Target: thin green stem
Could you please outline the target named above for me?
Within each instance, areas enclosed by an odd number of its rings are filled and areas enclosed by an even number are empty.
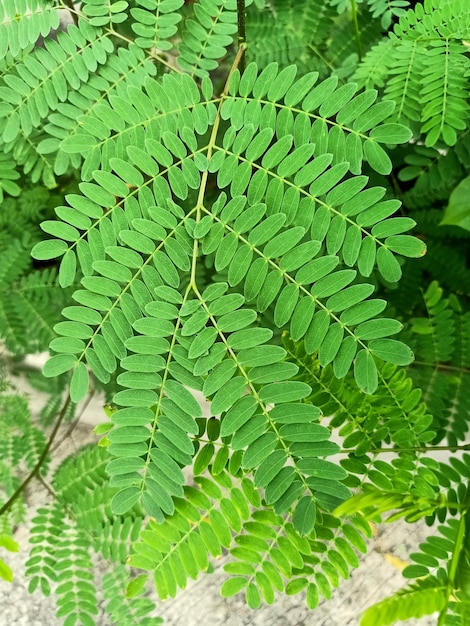
[[[441,363],[436,363],[416,360],[409,365],[414,366],[418,366],[429,367],[434,369],[451,371],[455,371],[461,373],[470,373],[470,368],[468,368],[452,365]]]
[[[70,402],[70,397],[68,396],[63,406],[46,445],[37,462],[34,468],[3,506],[0,509],[0,516],[4,514],[13,504],[26,488],[33,478],[35,478],[44,463],[65,416]]]
[[[210,161],[217,137],[221,117],[220,113],[224,102],[224,97],[228,94],[231,77],[239,66],[243,59],[245,48],[245,43],[240,45],[226,81],[222,95],[220,99],[216,118],[212,130],[207,150],[207,160]],[[196,224],[201,220],[201,211],[204,203],[204,199],[207,187],[209,173],[207,169],[202,174],[196,206],[197,207],[196,216]],[[196,277],[196,273],[197,261],[199,253],[199,240],[195,238],[193,244],[192,260],[191,273],[189,287],[193,289],[197,292]]]
[[[242,54],[239,65],[240,69],[240,72],[243,72],[245,68],[245,57],[244,53],[246,46],[246,17],[245,0],[237,0],[237,9],[238,31],[238,42],[239,50],[242,49]]]
[[[466,511],[461,517],[459,523],[458,531],[454,549],[451,561],[449,565],[448,578],[449,582],[453,587],[455,583],[455,579],[457,571],[459,558],[464,540],[465,536],[466,520]]]
[[[455,580],[458,568],[461,553],[465,539],[467,520],[466,520],[468,509],[461,516],[454,548],[451,560],[448,566],[447,591],[447,601],[439,614],[437,626],[444,626],[448,609],[448,605],[451,594],[452,594],[456,584],[456,580]]]
[[[358,52],[358,57],[360,63],[363,55],[361,37],[358,21],[357,12],[356,0],[351,0],[351,9],[353,25],[354,25],[355,35]]]
[[[421,446],[401,448],[402,447],[374,448],[368,450],[369,453],[375,454],[395,452],[419,452],[426,453],[432,451],[446,451],[451,452],[462,451],[466,451],[470,450],[470,444],[461,444],[463,445],[451,446],[444,445],[440,446]],[[344,454],[353,452],[353,449],[343,449],[339,452]]]

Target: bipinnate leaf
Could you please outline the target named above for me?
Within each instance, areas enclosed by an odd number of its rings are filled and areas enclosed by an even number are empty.
[[[31,531],[33,546],[27,568],[31,591],[54,592],[64,624],[92,626],[99,609],[91,553],[111,567],[100,579],[108,617],[114,624],[159,624],[149,598],[140,597],[149,578],[160,600],[172,598],[225,554],[223,597],[241,593],[251,609],[275,602],[277,594],[303,594],[310,611],[358,566],[372,533],[369,521],[390,513],[390,519],[437,519],[436,533],[421,543],[402,574],[417,581],[363,613],[361,626],[381,626],[439,611],[439,624],[470,621],[470,575],[467,480],[470,476],[470,456],[462,450],[445,463],[428,457],[430,447],[465,448],[469,359],[468,276],[461,260],[470,226],[468,155],[469,8],[466,0],[370,0],[361,3],[356,17],[362,53],[356,51],[354,4],[344,0],[119,0],[74,2],[73,22],[60,30],[60,2],[2,0],[0,12],[0,222],[0,336],[13,356],[51,349],[44,371],[51,396],[40,415],[45,424],[59,413],[65,384],[74,405],[85,400],[90,387],[106,392],[106,421],[94,430],[103,439],[66,459],[51,477],[54,497],[36,512]],[[18,469],[47,471],[47,440],[30,418],[24,400],[9,390],[1,394],[0,473],[9,507],[20,491]],[[1,519],[6,533],[16,522],[22,508],[21,494]],[[9,535],[0,535],[0,550],[18,548]],[[0,578],[11,581],[13,571],[0,559]],[[449,228],[437,229],[438,214],[451,195],[441,223]],[[132,579],[124,566],[144,572]],[[410,346],[399,340],[404,327]]]
[[[442,610],[447,603],[446,586],[435,578],[427,577],[415,584],[396,593],[390,597],[368,608],[361,617],[360,626],[387,626],[399,620],[405,620],[422,617]]]
[[[71,371],[70,398],[77,404],[87,395],[91,374],[104,385],[113,384],[111,427],[105,429],[108,460],[105,471],[115,492],[110,504],[114,516],[127,520],[138,514],[150,520],[135,543],[129,563],[152,573],[159,598],[172,597],[226,548],[234,559],[221,592],[228,597],[244,590],[250,607],[274,601],[276,590],[297,593],[304,589],[313,607],[358,560],[352,547],[364,549],[363,537],[349,523],[340,531],[330,512],[350,495],[348,470],[327,459],[339,450],[330,440],[331,426],[319,422],[323,409],[330,412],[352,369],[358,390],[349,392],[356,400],[377,393],[381,368],[408,365],[413,355],[404,343],[388,338],[402,328],[395,320],[380,317],[387,302],[372,296],[377,289],[376,269],[389,284],[400,280],[402,257],[422,256],[426,246],[408,234],[415,220],[394,216],[401,205],[361,174],[364,161],[378,174],[388,175],[393,167],[385,145],[409,142],[408,128],[388,120],[396,103],[379,100],[375,89],[360,93],[353,82],[342,84],[336,75],[320,81],[316,72],[299,76],[298,67],[250,63],[242,73],[234,68],[226,91],[215,90],[208,74],[231,47],[237,28],[236,4],[209,0],[181,12],[183,0],[157,1],[156,6],[130,7],[130,31],[136,33],[136,48],[124,46],[116,78],[96,102],[88,102],[89,92],[84,88],[84,110],[64,126],[64,113],[72,114],[66,93],[51,104],[54,142],[41,143],[44,155],[57,153],[58,171],[81,168],[81,183],[41,228],[53,238],[36,245],[32,254],[40,261],[62,257],[57,279],[62,289],[81,283],[54,329],[53,355],[43,370],[50,378]],[[338,541],[321,571],[312,567],[312,540],[321,524],[326,537],[334,526]],[[126,7],[118,1],[109,14],[85,4],[92,29],[121,23]],[[143,50],[172,55],[174,46],[182,73],[170,71],[156,75]],[[20,113],[5,131],[8,136],[26,131]],[[317,376],[330,376],[331,398],[318,391]],[[361,432],[360,443],[352,432],[344,441],[352,449],[371,440]],[[105,88],[109,75],[105,68],[93,70],[85,66]],[[204,417],[196,391],[210,401],[211,419]],[[197,486],[187,486],[183,469],[192,466]],[[140,590],[141,578],[127,589],[129,598]],[[291,574],[313,568],[313,576]],[[342,420],[346,399],[337,413]]]

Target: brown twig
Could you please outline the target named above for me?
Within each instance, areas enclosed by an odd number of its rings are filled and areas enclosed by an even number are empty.
[[[7,501],[0,509],[0,516],[4,514],[7,511],[26,488],[31,481],[38,473],[46,459],[47,455],[58,432],[67,410],[70,403],[70,397],[68,397],[64,404],[54,427],[48,441],[35,466],[28,476],[24,480]]]
[[[75,25],[79,24],[78,23],[78,14],[73,2],[73,0],[63,0],[63,1],[65,5],[68,9],[70,13]]]

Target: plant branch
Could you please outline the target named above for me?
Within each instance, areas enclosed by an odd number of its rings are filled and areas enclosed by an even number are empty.
[[[78,23],[78,14],[73,2],[73,0],[63,0],[64,5],[66,6],[70,13],[74,23],[76,26]]]
[[[0,516],[4,514],[12,505],[26,488],[31,481],[38,473],[45,461],[67,411],[70,401],[70,397],[68,396],[62,408],[48,441],[35,466],[30,473],[19,486],[8,500],[0,509]]]
[[[37,476],[39,482],[40,482],[48,493],[54,498],[58,497],[57,496],[52,486],[47,483],[44,478],[40,475]]]
[[[58,441],[56,443],[52,449],[53,451],[60,447],[65,440],[69,438],[75,428],[80,421],[84,413],[92,399],[95,393],[95,389],[91,389],[85,401],[82,406],[81,410],[79,413],[70,425],[63,437]]]
[[[422,446],[399,448],[395,447],[383,448],[373,448],[366,451],[372,454],[388,453],[393,452],[420,452],[424,453],[432,451],[446,451],[450,452],[465,451],[470,451],[470,443],[454,446],[448,446],[444,445],[440,446]],[[343,454],[348,454],[354,451],[353,449],[343,449],[338,453]]]
[[[225,96],[228,94],[230,83],[231,78],[233,74],[237,69],[241,68],[241,64],[243,59],[246,46],[245,44],[241,44],[239,48],[236,56],[233,63],[226,81],[222,95]],[[217,129],[220,121],[220,108],[223,102],[221,99],[218,115],[216,119]]]
[[[440,612],[438,617],[437,626],[445,626],[448,607],[449,600],[451,594],[455,588],[456,584],[456,576],[462,551],[466,533],[467,511],[465,511],[460,518],[457,535],[454,548],[451,559],[448,565],[447,590],[447,602]]]
[[[210,160],[215,145],[221,117],[221,111],[224,101],[224,96],[227,96],[229,89],[231,77],[241,63],[245,48],[245,44],[241,44],[238,50],[232,66],[226,80],[223,92],[219,102],[217,114],[212,130],[207,151],[207,158]],[[196,280],[196,270],[199,251],[199,242],[195,237],[193,245],[190,281],[185,296],[186,299],[190,289],[197,291]],[[201,208],[204,202],[204,196],[206,192],[208,180],[208,169],[202,173],[197,203],[197,211],[196,222],[199,222],[201,218]]]
[[[246,46],[246,29],[245,0],[237,0],[237,8],[238,30],[238,41],[239,51],[242,50],[242,54],[239,65],[241,73],[245,68],[245,58],[244,54]]]
[[[414,366],[418,366],[429,367],[435,369],[441,370],[456,371],[460,373],[470,373],[470,368],[468,368],[452,365],[441,363],[435,363],[423,361],[416,360],[409,365]]]

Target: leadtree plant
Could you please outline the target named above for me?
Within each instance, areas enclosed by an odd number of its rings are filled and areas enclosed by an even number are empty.
[[[373,523],[383,518],[435,522],[434,533],[413,555],[403,575],[416,581],[363,614],[361,626],[376,626],[436,612],[438,625],[465,625],[470,619],[469,456],[466,449],[470,355],[469,270],[464,266],[470,227],[468,199],[470,157],[468,102],[470,7],[466,0],[222,0],[85,0],[81,3],[39,0],[4,0],[0,9],[0,332],[6,349],[15,356],[50,349],[43,377],[30,372],[30,381],[50,395],[38,421],[30,418],[25,399],[7,387],[7,369],[0,398],[1,547],[14,550],[13,527],[34,514],[27,572],[31,590],[57,594],[57,614],[67,626],[97,624],[99,584],[109,618],[119,626],[159,624],[157,604],[212,567],[212,559],[227,553],[222,596],[243,593],[250,608],[273,603],[279,594],[300,594],[312,611],[357,565]],[[103,390],[107,403],[96,444],[73,453],[48,479],[51,445],[93,391]],[[53,498],[33,514],[25,507],[24,488],[37,476],[48,481]],[[93,553],[104,559],[104,579],[94,570]],[[432,458],[437,448],[450,452],[446,463]],[[0,574],[9,581],[13,572],[0,561]],[[202,415],[201,397],[210,404],[210,417]],[[142,594],[151,587],[157,606]]]

